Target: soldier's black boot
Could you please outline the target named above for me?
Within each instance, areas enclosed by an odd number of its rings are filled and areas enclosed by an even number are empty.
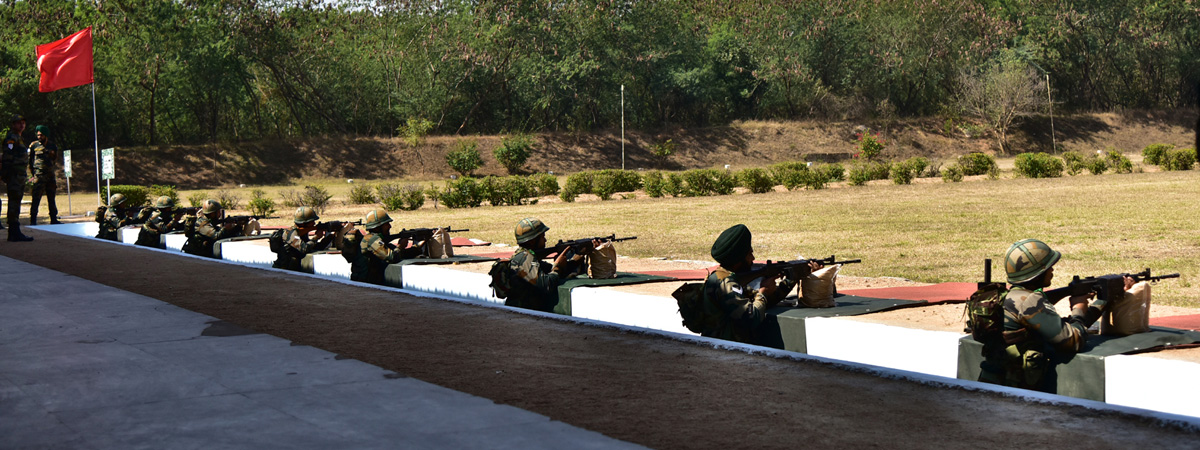
[[[15,242],[22,242],[33,241],[33,238],[25,235],[20,231],[19,223],[10,223],[8,230],[8,241]]]
[[[30,226],[34,226],[37,224],[37,220],[36,216],[31,216],[30,219]]]
[[[49,223],[53,225],[54,224],[60,224],[62,223],[55,214],[54,216],[52,216]]]

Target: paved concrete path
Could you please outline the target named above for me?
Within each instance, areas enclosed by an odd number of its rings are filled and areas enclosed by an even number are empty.
[[[141,296],[5,257],[0,257],[0,448],[291,448],[641,448],[526,411],[441,387],[325,351],[245,329],[147,297]]]

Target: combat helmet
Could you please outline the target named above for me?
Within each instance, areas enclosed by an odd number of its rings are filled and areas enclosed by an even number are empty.
[[[311,206],[301,206],[296,211],[294,217],[294,224],[298,225],[311,222],[315,222],[320,219],[317,213]]]
[[[369,230],[374,229],[392,221],[386,210],[382,207],[377,207],[366,214],[363,220],[363,228]]]
[[[208,199],[204,201],[204,202],[200,213],[205,215],[220,211],[222,209],[222,205],[218,201],[214,199]]]
[[[118,206],[122,204],[126,201],[126,197],[120,193],[116,193],[111,195],[109,201],[109,206],[114,207]]]
[[[167,196],[161,196],[156,198],[154,207],[157,209],[169,209],[174,208],[174,201],[171,197]]]
[[[514,234],[518,244],[523,244],[534,239],[548,231],[550,228],[537,218],[524,218],[518,222],[514,230]]]
[[[1005,266],[1009,284],[1020,284],[1034,279],[1040,276],[1057,262],[1061,256],[1060,252],[1053,250],[1042,241],[1034,239],[1024,239],[1013,244],[1005,254]]]

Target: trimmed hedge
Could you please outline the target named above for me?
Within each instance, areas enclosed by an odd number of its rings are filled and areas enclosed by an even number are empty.
[[[112,185],[106,189],[105,201],[113,195],[119,193],[125,196],[127,200],[122,204],[126,207],[135,207],[147,205],[150,200],[149,191],[146,187],[133,185]]]
[[[990,155],[979,152],[973,152],[959,157],[958,162],[963,171],[966,176],[982,175],[986,174],[994,178],[999,175],[999,170],[994,158]]]
[[[1065,166],[1063,159],[1041,152],[1020,153],[1016,158],[1014,164],[1014,170],[1017,175],[1032,178],[1046,178],[1061,177]]]

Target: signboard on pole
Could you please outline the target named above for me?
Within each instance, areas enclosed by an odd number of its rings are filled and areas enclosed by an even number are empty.
[[[104,180],[110,180],[115,178],[115,172],[114,149],[111,148],[101,150],[101,165],[102,169],[101,178]]]
[[[70,178],[72,174],[71,155],[71,150],[63,150],[64,170],[64,174],[66,178]]]

